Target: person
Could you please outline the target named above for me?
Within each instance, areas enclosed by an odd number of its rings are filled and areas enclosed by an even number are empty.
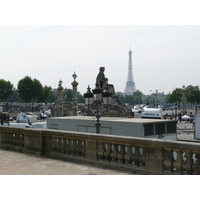
[[[7,114],[6,119],[8,126],[10,126],[9,121],[10,117],[9,114]]]
[[[179,113],[179,120],[180,124],[182,120],[181,116],[181,113]]]
[[[193,126],[191,127],[195,128],[195,122],[194,118],[192,122]]]
[[[1,123],[1,125],[2,127],[4,122],[2,117],[2,115],[0,119]]]

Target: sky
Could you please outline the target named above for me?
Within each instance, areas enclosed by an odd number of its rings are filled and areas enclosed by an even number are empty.
[[[157,90],[166,94],[173,91],[176,88],[180,88],[184,85],[200,85],[199,77],[200,71],[200,60],[199,56],[200,48],[200,26],[187,23],[187,21],[177,23],[176,18],[172,19],[171,23],[149,22],[144,20],[140,22],[131,24],[131,20],[125,23],[106,20],[101,22],[97,20],[93,22],[89,21],[77,23],[76,18],[74,22],[64,22],[57,19],[59,23],[42,20],[44,18],[39,18],[35,21],[31,20],[26,21],[25,15],[23,19],[18,21],[14,20],[18,15],[0,24],[0,60],[1,72],[0,78],[11,82],[16,87],[19,80],[27,76],[38,79],[42,84],[56,88],[60,79],[63,81],[63,87],[70,89],[72,88],[71,84],[73,80],[72,75],[75,71],[77,75],[78,91],[82,94],[86,92],[89,84],[91,88],[95,88],[95,80],[101,66],[105,66],[105,75],[108,80],[109,84],[113,84],[116,92],[123,92],[126,84],[128,72],[128,53],[131,48],[132,54],[132,60],[133,76],[136,88],[145,94],[149,94]],[[101,16],[104,16],[103,11]],[[80,20],[80,14],[78,19]]]

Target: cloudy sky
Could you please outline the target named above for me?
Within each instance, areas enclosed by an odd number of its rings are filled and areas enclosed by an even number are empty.
[[[169,25],[158,23],[160,25],[137,25],[129,23],[129,25],[123,25],[123,23],[96,23],[75,23],[63,25],[47,23],[40,23],[40,19],[34,23],[23,22],[17,23],[10,23],[15,17],[7,23],[0,24],[0,53],[1,79],[8,80],[16,87],[19,80],[27,76],[38,79],[44,85],[50,86],[56,88],[60,79],[63,81],[63,87],[71,88],[72,76],[75,70],[79,84],[77,89],[83,94],[89,84],[93,89],[95,85],[95,80],[101,66],[105,66],[105,75],[108,79],[110,84],[114,85],[116,91],[124,91],[128,73],[128,52],[131,47],[132,53],[133,75],[136,86],[136,88],[146,94],[150,94],[150,90],[168,93],[177,87],[186,86],[190,84],[195,85],[200,85],[199,77],[200,71],[200,25],[181,25],[185,23]]]

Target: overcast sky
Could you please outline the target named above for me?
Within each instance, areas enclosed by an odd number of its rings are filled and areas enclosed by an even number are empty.
[[[0,25],[0,58],[1,74],[0,78],[11,82],[16,87],[19,80],[27,76],[38,79],[42,84],[56,88],[60,79],[63,81],[63,87],[72,88],[71,83],[73,80],[72,75],[75,71],[79,83],[78,90],[83,94],[86,90],[87,86],[95,87],[95,80],[101,66],[105,66],[105,75],[108,79],[110,84],[113,84],[116,92],[123,92],[126,84],[128,72],[128,52],[131,47],[132,53],[133,76],[135,81],[136,89],[146,94],[150,94],[150,90],[168,93],[173,91],[176,87],[180,88],[184,85],[200,85],[200,60],[199,56],[200,48],[200,26],[186,25],[84,25],[75,25],[45,25],[9,25]],[[34,24],[40,24],[40,20]],[[17,23],[20,24],[30,24],[28,23]]]

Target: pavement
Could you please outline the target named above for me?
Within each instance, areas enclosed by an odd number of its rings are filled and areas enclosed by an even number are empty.
[[[9,151],[0,149],[0,175],[131,175],[131,173],[113,170],[114,169],[108,169],[99,167],[95,167],[90,165],[71,162],[60,160],[42,157],[40,156],[29,155],[17,152]]]

